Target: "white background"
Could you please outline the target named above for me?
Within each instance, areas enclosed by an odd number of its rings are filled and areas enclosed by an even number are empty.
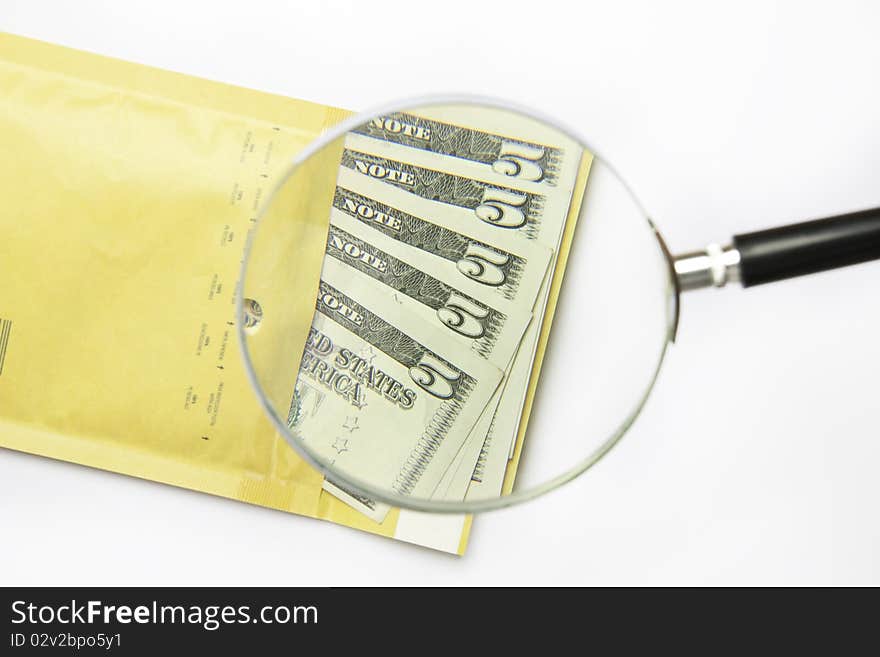
[[[761,288],[698,292],[684,297],[679,338],[646,411],[619,447],[587,475],[539,501],[477,518],[466,557],[452,557],[325,523],[17,453],[0,450],[0,584],[238,584],[283,585],[402,584],[880,584],[880,389],[880,264],[870,264]],[[356,110],[420,93],[460,91],[506,97],[575,125],[622,171],[662,229],[673,251],[689,250],[743,231],[880,204],[880,9],[872,2],[480,2],[165,2],[1,0],[0,29],[173,70]]]

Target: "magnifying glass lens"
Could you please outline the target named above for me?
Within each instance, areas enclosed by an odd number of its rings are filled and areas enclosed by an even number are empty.
[[[380,522],[390,505],[442,512],[478,512],[534,497],[580,474],[612,447],[634,420],[652,386],[673,332],[678,309],[670,264],[663,245],[637,201],[611,167],[575,134],[525,111],[482,101],[443,100],[399,104],[354,118],[323,136],[296,160],[267,203],[250,239],[240,286],[240,334],[246,365],[260,400],[291,447],[325,476],[325,491]]]

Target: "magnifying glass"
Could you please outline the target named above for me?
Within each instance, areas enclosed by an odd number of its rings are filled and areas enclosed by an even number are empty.
[[[249,241],[238,291],[239,333],[246,367],[257,395],[283,438],[325,477],[325,490],[380,522],[390,506],[437,512],[480,512],[533,498],[581,475],[613,447],[634,422],[654,385],[679,321],[679,295],[687,290],[738,283],[746,287],[880,258],[880,208],[735,236],[731,242],[674,257],[642,206],[616,170],[580,134],[534,112],[483,98],[433,98],[398,103],[354,117],[323,135],[295,160],[264,208]]]

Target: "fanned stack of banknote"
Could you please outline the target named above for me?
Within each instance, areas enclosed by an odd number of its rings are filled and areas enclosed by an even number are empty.
[[[449,105],[381,115],[347,133],[335,183],[325,257],[314,319],[288,415],[290,431],[342,475],[394,494],[442,500],[480,499],[501,495],[517,435],[560,244],[572,210],[573,193],[586,155],[581,146],[557,131],[516,113],[491,107]],[[326,482],[325,489],[381,523],[388,509],[340,483]]]

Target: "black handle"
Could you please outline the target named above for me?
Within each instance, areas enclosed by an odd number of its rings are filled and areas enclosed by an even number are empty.
[[[864,262],[880,258],[880,207],[853,213],[734,236],[734,246],[740,253],[740,274],[743,287],[747,287]]]

